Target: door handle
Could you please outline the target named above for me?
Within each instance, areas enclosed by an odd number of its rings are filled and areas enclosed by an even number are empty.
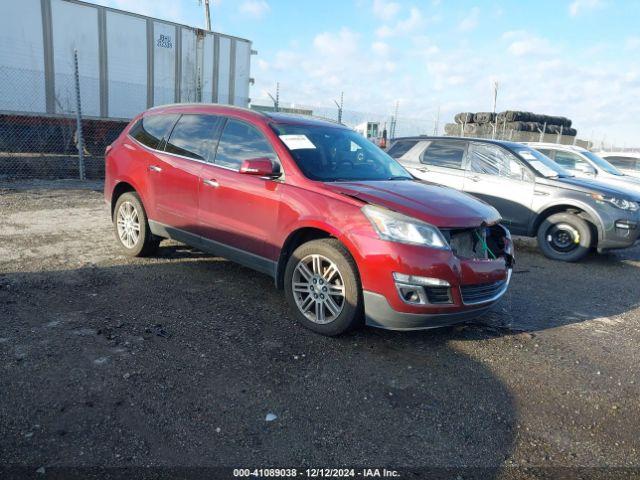
[[[218,188],[219,186],[219,182],[218,182],[214,179],[205,179],[207,180],[203,180],[203,183],[208,186],[215,188]]]
[[[479,182],[481,180],[480,177],[476,176],[472,176],[474,177],[469,177],[470,180],[474,182]]]
[[[162,168],[156,165],[150,165],[148,168],[149,171],[157,172],[161,172],[162,170]]]

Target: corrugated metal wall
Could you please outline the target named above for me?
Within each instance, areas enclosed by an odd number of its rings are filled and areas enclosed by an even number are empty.
[[[251,41],[201,30],[73,0],[22,0],[18,2],[5,2],[0,20],[0,111],[62,114],[74,111],[73,51],[77,48],[78,54],[83,114],[92,117],[129,118],[151,106],[177,102],[212,102],[248,106],[249,96]]]

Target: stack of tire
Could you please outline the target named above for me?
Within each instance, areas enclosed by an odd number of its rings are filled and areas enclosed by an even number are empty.
[[[484,135],[491,134],[496,129],[510,131],[556,134],[571,136],[577,136],[577,130],[571,127],[572,121],[566,117],[537,114],[531,112],[515,111],[505,111],[497,114],[490,112],[461,112],[454,116],[455,123],[446,124],[444,130],[447,135]]]

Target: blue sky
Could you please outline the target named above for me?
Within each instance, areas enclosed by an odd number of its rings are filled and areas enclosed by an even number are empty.
[[[275,90],[275,83],[280,81],[281,101],[298,105],[331,106],[344,90],[345,109],[388,115],[399,100],[400,118],[408,117],[432,128],[440,108],[440,127],[459,111],[482,111],[491,110],[491,81],[499,81],[498,109],[526,110],[572,118],[581,138],[640,147],[640,2],[635,0],[538,0],[534,1],[360,0],[287,1],[283,0],[212,0],[213,30],[250,39],[258,53],[252,60],[252,76],[257,81],[249,93],[255,101],[268,99],[266,92]],[[204,7],[196,0],[100,0],[95,2],[199,27],[204,25]]]

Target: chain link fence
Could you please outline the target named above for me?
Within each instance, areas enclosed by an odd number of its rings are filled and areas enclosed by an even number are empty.
[[[33,105],[33,112],[29,112],[29,94],[36,75],[42,76],[41,72],[36,72],[0,66],[0,82],[25,85],[25,90],[13,93],[16,98],[3,99],[3,105],[9,106],[13,103],[20,106],[22,111],[0,111],[0,180],[30,178],[53,179],[73,178],[86,179],[99,179],[104,177],[104,153],[107,145],[114,141],[126,125],[128,120],[115,120],[82,116],[82,103],[90,99],[82,95],[82,87],[95,80],[79,75],[76,57],[71,74],[60,74],[56,76],[55,108],[56,114],[37,113],[43,106]],[[40,90],[43,80],[37,85]]]

